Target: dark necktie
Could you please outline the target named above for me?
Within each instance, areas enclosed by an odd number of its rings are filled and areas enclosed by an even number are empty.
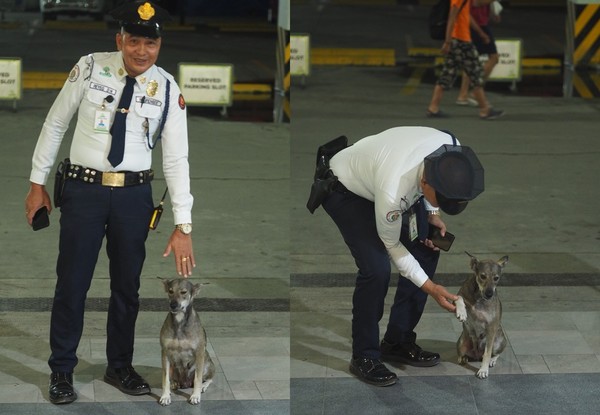
[[[113,167],[117,166],[123,161],[124,154],[126,127],[126,119],[133,92],[133,88],[136,82],[134,78],[127,76],[126,79],[126,84],[123,91],[113,123],[110,130],[112,137],[110,152],[107,158]]]

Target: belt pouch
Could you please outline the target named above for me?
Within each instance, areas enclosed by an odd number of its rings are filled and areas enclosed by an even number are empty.
[[[306,206],[311,214],[318,208],[329,194],[333,191],[333,187],[338,181],[338,177],[332,174],[331,173],[330,177],[322,179],[318,177],[312,184],[310,193],[308,201]]]
[[[316,167],[314,177],[314,181],[312,185],[308,201],[306,206],[311,214],[320,206],[328,194],[332,192],[334,184],[339,180],[329,168],[329,160],[336,154],[348,146],[348,140],[346,136],[341,136],[322,145],[318,148],[316,160]]]
[[[62,207],[62,199],[66,174],[70,164],[70,160],[71,159],[67,158],[63,161],[59,162],[55,175],[54,192],[54,207]]]

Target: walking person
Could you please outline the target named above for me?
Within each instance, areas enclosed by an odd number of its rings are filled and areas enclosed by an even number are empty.
[[[49,365],[51,372],[49,390],[50,401],[55,404],[71,403],[78,398],[73,386],[73,373],[78,361],[76,353],[83,331],[85,300],[104,238],[109,261],[110,287],[106,339],[107,368],[103,379],[126,394],[137,395],[150,393],[150,386],[132,367],[136,321],[139,308],[140,277],[146,254],[145,243],[154,206],[151,185],[154,173],[151,169],[153,148],[161,140],[164,173],[170,194],[176,227],[171,234],[163,256],[174,255],[177,273],[189,277],[195,264],[191,235],[191,213],[193,198],[190,192],[187,125],[185,101],[173,76],[155,65],[161,47],[162,23],[169,18],[168,13],[150,1],[126,3],[111,13],[120,23],[120,32],[115,36],[117,52],[94,53],[81,57],[74,67],[46,117],[33,156],[29,190],[25,202],[27,221],[31,224],[35,212],[42,207],[52,210],[52,204],[46,186],[60,146],[73,116],[78,113],[66,167],[63,192],[54,200],[60,205],[60,233],[56,285],[51,316]]]
[[[493,120],[503,115],[504,111],[492,108],[487,101],[483,87],[484,83],[483,70],[476,48],[471,40],[470,25],[470,5],[472,1],[477,5],[492,0],[450,0],[451,6],[446,29],[446,36],[441,51],[445,56],[442,71],[434,87],[433,94],[426,113],[427,117],[434,118],[441,118],[448,115],[439,109],[444,91],[450,89],[461,70],[468,75],[473,96],[479,106],[479,118],[485,120]]]
[[[470,28],[472,40],[480,56],[481,55],[486,55],[487,59],[483,65],[483,75],[484,81],[487,81],[492,71],[499,61],[499,57],[494,36],[490,27],[490,20],[500,22],[500,15],[492,13],[492,4],[482,4],[480,5],[471,5],[470,11],[471,15]],[[469,93],[470,78],[463,72],[461,80],[461,84],[458,96],[456,101],[457,105],[463,105],[478,106],[477,102]]]

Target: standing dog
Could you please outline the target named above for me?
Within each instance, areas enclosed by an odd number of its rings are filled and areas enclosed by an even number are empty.
[[[162,384],[163,392],[158,403],[164,406],[169,405],[171,401],[171,390],[193,387],[193,391],[189,399],[190,404],[199,404],[201,400],[201,393],[205,391],[212,381],[215,372],[215,368],[211,358],[206,349],[207,343],[205,331],[201,324],[199,317],[193,306],[193,301],[199,290],[200,284],[192,284],[189,279],[163,280],[165,290],[168,294],[170,305],[170,312],[167,316],[160,332],[160,341],[162,352]]]
[[[501,325],[502,307],[496,289],[504,267],[508,260],[508,256],[503,257],[497,261],[489,260],[478,260],[467,252],[471,258],[470,265],[474,273],[463,284],[458,293],[459,298],[456,302],[456,316],[463,324],[463,331],[457,343],[457,350],[459,358],[459,364],[466,364],[468,360],[481,361],[481,366],[476,376],[481,379],[488,378],[489,368],[494,366],[500,354],[505,348],[507,341]]]

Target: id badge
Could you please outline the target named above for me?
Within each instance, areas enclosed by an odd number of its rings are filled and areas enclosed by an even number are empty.
[[[95,114],[94,125],[94,131],[104,133],[109,133],[110,125],[110,118],[111,112],[104,110],[96,110]]]
[[[414,212],[409,214],[409,236],[411,241],[414,241],[418,236],[417,216]]]

